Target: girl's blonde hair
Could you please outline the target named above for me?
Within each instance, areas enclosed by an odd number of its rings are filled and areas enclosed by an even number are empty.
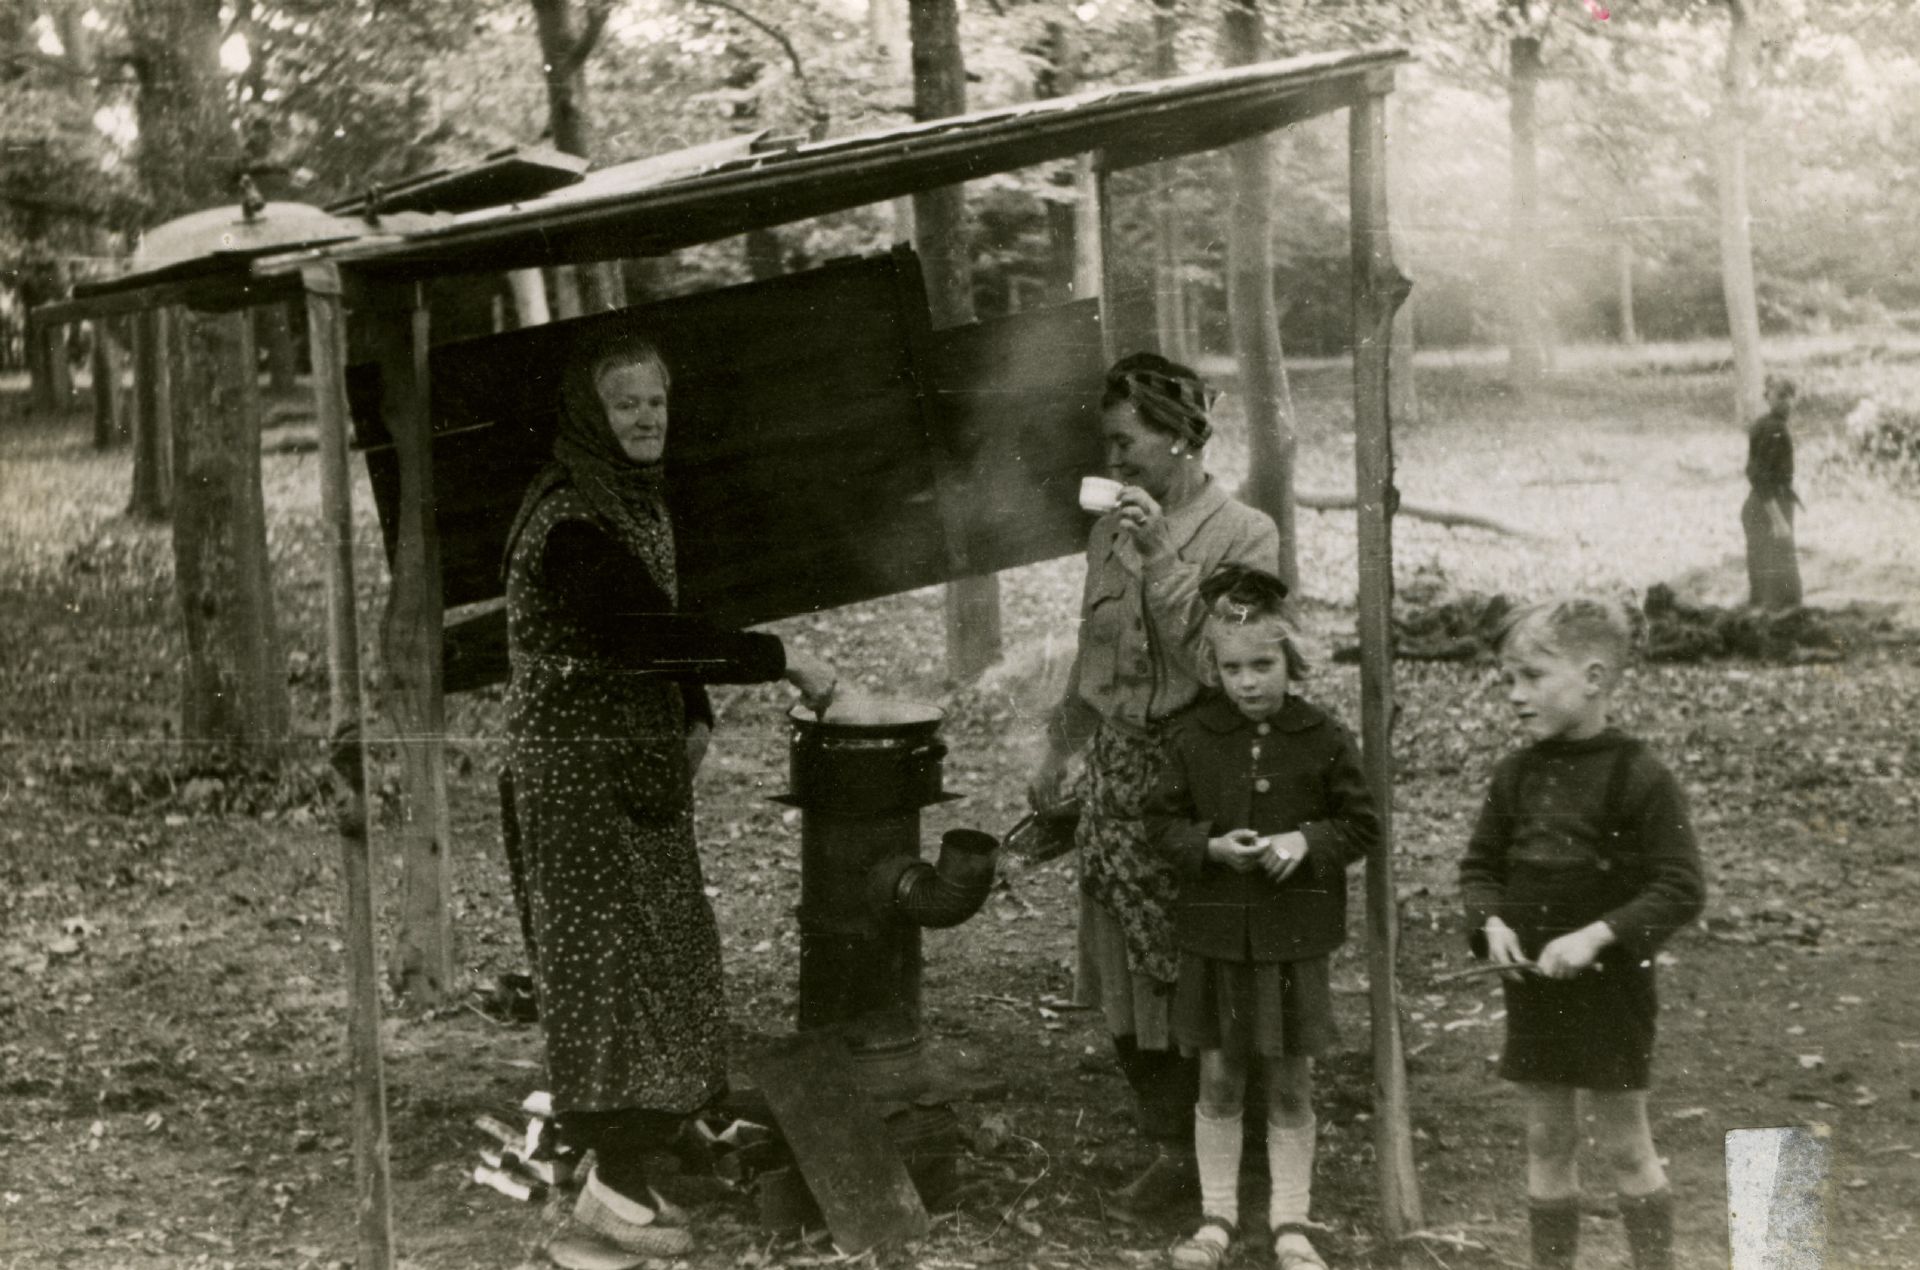
[[[1203,677],[1211,686],[1218,686],[1219,678],[1211,642],[1211,632],[1216,626],[1235,627],[1267,622],[1276,627],[1290,681],[1304,679],[1311,668],[1302,650],[1303,638],[1288,616],[1284,605],[1290,590],[1282,579],[1266,571],[1233,563],[1218,567],[1200,583],[1199,595],[1206,610],[1207,653],[1202,664]]]

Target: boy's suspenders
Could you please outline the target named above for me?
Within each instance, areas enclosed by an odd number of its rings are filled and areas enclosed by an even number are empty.
[[[1633,762],[1643,748],[1642,743],[1629,737],[1617,750],[1609,773],[1602,810],[1602,839],[1600,868],[1609,873],[1615,865],[1629,859],[1630,843],[1633,827],[1631,819],[1624,805],[1628,781]]]
[[[1598,866],[1603,873],[1611,873],[1616,865],[1632,858],[1630,838],[1634,827],[1624,803],[1633,762],[1644,747],[1638,739],[1625,738],[1615,752],[1604,791],[1601,815],[1602,819]],[[1516,772],[1515,791],[1523,790],[1538,764],[1532,751],[1522,751],[1521,768]]]

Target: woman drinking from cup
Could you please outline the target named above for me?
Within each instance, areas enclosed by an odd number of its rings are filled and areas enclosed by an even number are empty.
[[[818,712],[833,696],[833,670],[770,635],[727,631],[678,612],[674,541],[662,483],[670,373],[654,345],[635,331],[614,328],[589,337],[563,374],[561,418],[552,461],[538,473],[509,532],[506,570],[511,680],[506,700],[516,866],[522,876],[554,1107],[567,1142],[594,1150],[598,1162],[574,1208],[575,1225],[550,1251],[564,1264],[621,1254],[672,1257],[693,1246],[685,1215],[648,1186],[644,1156],[671,1143],[685,1119],[724,1090],[726,1026],[719,939],[694,839],[692,789],[713,717],[703,684],[789,680]]]
[[[1046,754],[1028,792],[1037,810],[1061,804],[1067,760],[1084,750],[1084,772],[1079,783],[1080,910],[1076,994],[1083,1004],[1100,1007],[1136,1103],[1138,1127],[1160,1150],[1149,1169],[1114,1197],[1122,1206],[1145,1212],[1199,1194],[1191,1146],[1196,1066],[1171,1046],[1168,1011],[1179,968],[1171,929],[1175,879],[1146,838],[1142,806],[1161,773],[1167,723],[1200,695],[1204,609],[1199,581],[1225,563],[1278,572],[1279,534],[1270,517],[1233,499],[1206,472],[1200,460],[1211,430],[1210,394],[1196,372],[1153,353],[1123,357],[1107,373],[1101,406],[1108,473],[1120,487],[1087,489],[1088,510],[1103,510],[1090,535],[1078,646],[1066,693],[1048,721]]]

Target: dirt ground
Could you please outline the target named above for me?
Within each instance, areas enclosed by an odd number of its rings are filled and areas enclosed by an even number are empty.
[[[173,735],[178,656],[165,531],[126,521],[127,456],[90,451],[85,420],[23,421],[17,393],[0,391],[0,1268],[336,1267],[354,1256],[338,849],[326,821],[317,738],[325,694],[315,470],[308,454],[271,455],[266,474],[280,617],[305,747],[272,775],[209,767]],[[1839,664],[1643,666],[1628,680],[1621,715],[1682,774],[1714,880],[1707,919],[1672,943],[1664,966],[1654,1132],[1675,1180],[1682,1265],[1727,1265],[1723,1133],[1737,1127],[1820,1124],[1831,1127],[1828,1267],[1920,1265],[1920,997],[1911,989],[1920,882],[1915,846],[1920,672],[1913,643],[1860,641]],[[1405,499],[1480,509],[1538,531],[1531,540],[1402,521],[1395,541],[1400,580],[1527,596],[1578,585],[1637,590],[1664,579],[1703,599],[1737,598],[1742,441],[1712,366],[1608,363],[1569,371],[1529,407],[1508,400],[1485,368],[1440,367],[1423,381],[1424,416],[1397,439]],[[1466,961],[1455,919],[1454,868],[1491,761],[1515,740],[1485,664],[1401,664],[1396,744],[1400,976],[1425,1227],[1439,1237],[1392,1249],[1380,1238],[1370,1140],[1365,964],[1359,929],[1334,970],[1344,1049],[1318,1073],[1322,1141],[1314,1207],[1334,1266],[1514,1267],[1527,1260],[1518,1105],[1491,1071],[1500,1036],[1498,988],[1433,979]],[[1102,1196],[1144,1162],[1098,1022],[1057,1003],[1071,992],[1072,873],[1068,862],[1009,867],[979,918],[926,939],[929,1036],[953,1064],[1005,1080],[1006,1096],[960,1108],[971,1137],[960,1200],[923,1243],[886,1260],[933,1269],[1157,1265],[1182,1223],[1123,1221]],[[477,1009],[478,993],[522,964],[494,811],[498,695],[454,700],[451,778],[462,999],[428,1015],[389,1001],[383,1038],[399,1248],[409,1265],[449,1269],[534,1265],[564,1208],[517,1204],[470,1183],[480,1113],[510,1118],[541,1077],[540,1034]],[[939,597],[921,592],[781,625],[876,689],[948,708],[946,785],[968,796],[927,816],[928,838],[953,823],[1003,830],[1017,817],[1034,725],[1069,648],[1080,566],[1069,559],[1005,576],[1008,664],[963,691],[942,684]],[[722,729],[700,781],[700,832],[743,1046],[791,1027],[797,952],[798,836],[792,813],[767,799],[785,786],[780,689],[721,692]],[[1818,603],[1908,606],[1920,593],[1920,501],[1828,457],[1860,369],[1920,376],[1912,351],[1821,349],[1798,368],[1810,389],[1801,421],[1808,591]],[[692,1267],[838,1265],[830,1243],[760,1233],[750,1200],[698,1179],[677,1179],[709,1234]],[[1299,552],[1316,628],[1328,648],[1351,638],[1352,516],[1302,513]],[[1351,487],[1344,367],[1298,372],[1304,488]],[[372,641],[384,580],[364,486],[360,493],[364,630]],[[1617,1220],[1588,1218],[1582,1267],[1626,1265]],[[1356,720],[1357,674],[1327,663],[1307,694]],[[384,830],[396,816],[393,755],[377,754]],[[1211,463],[1232,476],[1242,451],[1229,428]],[[1250,1248],[1233,1266],[1271,1264]]]

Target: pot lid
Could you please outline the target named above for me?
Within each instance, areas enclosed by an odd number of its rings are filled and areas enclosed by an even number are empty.
[[[247,206],[226,204],[181,216],[147,230],[131,260],[134,271],[145,271],[216,256],[248,257],[359,237],[366,232],[361,226],[306,204],[287,202],[269,202]]]
[[[942,709],[931,704],[852,694],[831,703],[822,718],[817,718],[813,711],[804,705],[794,706],[789,716],[801,722],[858,728],[871,727],[895,727],[937,723],[945,716]]]

